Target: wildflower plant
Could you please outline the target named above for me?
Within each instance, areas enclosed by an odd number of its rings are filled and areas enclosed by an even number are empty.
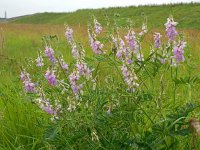
[[[133,27],[129,27],[124,36],[120,34],[120,28],[116,26],[110,29],[104,29],[98,21],[94,19],[93,24],[88,24],[88,48],[94,55],[91,57],[86,56],[84,46],[76,41],[71,27],[66,26],[65,37],[73,58],[73,62],[69,64],[66,63],[65,56],[58,55],[51,42],[45,42],[44,52],[39,54],[35,65],[41,68],[39,75],[39,82],[36,78],[30,79],[31,75],[26,72],[28,68],[22,70],[20,77],[24,86],[26,94],[34,93],[33,100],[36,105],[42,110],[49,114],[52,122],[52,128],[46,131],[46,135],[50,135],[45,140],[50,143],[60,143],[55,147],[60,149],[68,147],[86,149],[93,147],[108,149],[162,149],[171,147],[177,148],[182,144],[178,140],[183,140],[190,132],[184,133],[180,137],[172,136],[172,134],[181,134],[183,129],[189,131],[189,127],[186,123],[189,115],[197,106],[195,104],[180,100],[180,90],[178,85],[182,82],[179,78],[178,69],[183,66],[187,57],[184,52],[186,47],[186,43],[184,39],[180,37],[176,28],[178,23],[174,22],[173,18],[168,18],[165,25],[166,29],[166,35],[156,32],[152,35],[153,39],[149,47],[149,51],[145,52],[143,47],[145,36],[148,32],[146,18],[143,24],[142,30],[136,32]],[[53,128],[56,138],[51,139],[51,132]],[[102,36],[106,36],[106,40],[102,40]],[[167,42],[164,41],[164,37],[168,38]],[[166,92],[173,93],[166,96]],[[109,35],[103,35],[105,31]],[[181,110],[178,110],[181,102]],[[166,108],[167,104],[170,107]],[[187,144],[183,146],[187,147]]]

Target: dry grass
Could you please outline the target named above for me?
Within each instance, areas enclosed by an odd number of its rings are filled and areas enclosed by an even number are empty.
[[[19,54],[25,50],[28,46],[33,49],[37,47],[41,47],[41,37],[45,35],[57,35],[60,40],[60,41],[64,42],[65,40],[65,35],[64,37],[65,30],[65,26],[63,25],[47,25],[41,24],[37,25],[27,24],[0,24],[0,28],[4,30],[5,37],[6,41],[5,46],[6,46],[4,51],[6,51],[6,49],[10,49],[9,50],[8,54],[11,55],[15,53],[17,50],[18,54]],[[200,55],[199,56],[200,46],[199,42],[200,40],[200,30],[196,29],[192,29],[188,30],[179,30],[179,32],[183,33],[184,37],[185,37],[189,47],[191,48],[191,52],[193,56],[194,54],[194,59],[198,60]],[[78,25],[72,27],[74,31],[74,37],[77,41],[82,43],[85,48],[89,47],[88,39],[87,26],[78,26]],[[145,43],[143,46],[144,49],[149,49],[149,44],[153,43],[153,33],[156,32],[161,32],[162,35],[165,35],[164,30],[158,29],[151,29],[145,38],[143,43]],[[15,52],[12,51],[12,47],[9,47],[8,43],[13,43],[14,41],[15,39],[15,43],[13,45],[19,46],[19,49],[15,50]],[[122,32],[122,37],[127,33],[124,29]],[[23,40],[29,40],[29,44],[25,41]],[[20,38],[22,40],[21,41],[17,42]],[[136,28],[136,32],[140,31]],[[7,42],[12,39],[12,42]],[[25,45],[26,42],[26,47],[22,46]],[[24,41],[25,43],[21,42],[22,41]],[[166,38],[163,39],[166,40]]]

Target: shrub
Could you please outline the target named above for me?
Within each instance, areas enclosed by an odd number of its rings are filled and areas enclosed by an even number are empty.
[[[100,23],[94,18],[94,25],[88,25],[89,45],[93,52],[93,57],[86,57],[84,49],[82,45],[74,40],[72,27],[66,26],[66,38],[68,43],[71,48],[74,61],[69,64],[66,63],[62,55],[57,55],[54,51],[51,42],[54,38],[44,38],[44,42],[45,48],[44,52],[39,51],[36,61],[37,70],[34,75],[27,72],[28,68],[23,68],[20,75],[26,94],[31,96],[31,101],[42,110],[48,114],[51,121],[44,134],[43,140],[56,149],[173,149],[189,149],[196,145],[189,140],[193,138],[190,133],[188,120],[191,116],[193,111],[199,106],[193,100],[191,86],[195,87],[199,80],[199,78],[188,76],[187,69],[188,60],[190,59],[183,35],[179,34],[176,28],[177,23],[171,17],[167,19],[166,28],[166,35],[155,32],[153,36],[155,42],[151,44],[149,52],[143,50],[143,41],[148,31],[147,28],[146,18],[141,32],[135,32],[131,26],[128,27],[128,34],[122,38],[120,29],[117,25],[103,29]],[[182,93],[185,89],[189,92]]]

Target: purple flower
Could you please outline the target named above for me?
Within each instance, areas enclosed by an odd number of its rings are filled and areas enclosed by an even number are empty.
[[[90,41],[90,45],[93,50],[94,53],[99,55],[100,54],[104,53],[103,52],[103,50],[102,50],[104,45],[99,42],[101,41],[94,40],[94,38],[90,35],[89,34]]]
[[[139,49],[139,47],[137,43],[137,38],[136,40],[135,32],[131,30],[131,32],[130,30],[126,36],[125,35],[126,42],[127,42],[130,49],[134,51],[134,53],[137,53]]]
[[[154,46],[156,49],[160,48],[161,44],[161,40],[159,39],[163,36],[159,33],[156,33],[155,31],[154,36]]]
[[[128,64],[132,64],[130,63],[134,62],[130,59],[128,59],[127,62]]]
[[[127,49],[126,49],[124,41],[121,39],[120,40],[119,46],[117,50],[116,56],[121,60],[123,59],[123,53],[125,53]]]
[[[40,67],[43,66],[44,66],[43,59],[41,56],[38,56],[37,60],[36,58],[36,66]]]
[[[61,65],[62,69],[66,70],[67,73],[68,71],[68,64],[67,64],[63,62]]]
[[[41,109],[52,116],[51,120],[55,120],[53,119],[58,118],[58,114],[61,110],[62,107],[58,100],[55,100],[54,103],[50,103],[52,102],[48,99],[50,98],[45,98],[45,95],[42,89],[40,88],[39,87],[38,93],[40,97],[36,99],[35,100],[36,103],[40,109]]]
[[[103,52],[103,50],[102,50],[104,46],[100,41],[97,41],[95,37],[97,36],[95,34],[91,34],[91,32],[88,28],[88,33],[89,37],[90,45],[93,50],[94,53],[99,55],[100,54],[104,53]]]
[[[184,57],[184,49],[186,45],[186,42],[182,41],[179,41],[179,43],[173,47],[173,51],[174,55],[173,58],[175,59],[176,63],[183,62],[184,62],[185,58]]]
[[[57,81],[56,77],[54,73],[56,71],[51,70],[51,71],[48,69],[45,74],[45,78],[49,81],[47,82],[52,86],[56,86],[57,85]]]
[[[176,28],[175,28],[178,23],[176,22],[174,22],[173,18],[168,18],[166,23],[165,23],[167,35],[169,39],[169,42],[173,41],[175,37],[178,33],[176,30]]]
[[[86,63],[82,62],[77,62],[76,66],[80,75],[84,75],[86,77],[90,78],[91,76],[91,70],[87,67]]]
[[[122,59],[122,55],[123,57],[122,52],[123,51],[118,50],[116,54],[116,56],[120,59]]]
[[[57,114],[57,109],[53,109],[53,107],[50,103],[49,99],[46,99],[43,105],[41,105],[41,109],[47,112],[48,114],[56,116]]]
[[[132,62],[132,56],[133,52],[128,46],[128,49],[125,45],[124,41],[122,39],[118,40],[120,41],[119,46],[117,50],[116,56],[122,61],[127,63],[125,64],[131,64]]]
[[[20,77],[23,83],[25,91],[28,93],[30,93],[28,92],[32,93],[36,91],[35,87],[36,85],[32,82],[30,78],[30,74],[28,73],[24,70],[20,73]]]
[[[69,75],[69,79],[72,90],[75,95],[79,95],[80,94],[80,90],[81,90],[83,86],[84,85],[80,84],[77,83],[80,77],[79,73],[76,71],[73,72]]]
[[[128,89],[132,90],[134,92],[136,87],[137,87],[140,85],[137,83],[136,82],[138,79],[135,73],[130,70],[129,69],[125,64],[121,67],[122,73],[122,74],[124,78],[125,83],[128,85]]]
[[[72,28],[67,27],[66,30],[65,35],[67,39],[67,40],[71,45],[73,41],[73,32]]]
[[[78,52],[76,44],[75,43],[72,47],[72,54],[73,56],[76,60],[79,59],[79,52]]]
[[[66,64],[62,57],[59,59],[59,61],[61,66],[63,70],[65,70],[67,74],[69,68],[68,65],[69,64]]]
[[[30,78],[30,74],[28,73],[24,70],[22,72],[21,70],[20,77],[20,78],[22,81],[23,82],[30,79],[29,76]]]
[[[25,81],[24,82],[24,87],[26,92],[35,92],[35,84],[28,80],[27,80]]]
[[[54,117],[58,118],[58,113],[61,109],[61,104],[57,102],[59,101],[57,101],[56,100],[54,105],[53,106],[48,98],[46,100],[44,97],[40,97],[37,99],[36,100],[37,105],[41,108],[39,109],[41,109],[47,113],[53,116]],[[56,118],[52,118],[50,119],[54,119]]]
[[[100,23],[95,19],[94,20],[94,29],[96,34],[100,34],[101,30],[102,32],[102,27]]]
[[[54,55],[54,50],[50,47],[46,46],[45,50],[45,54],[54,65],[56,61],[56,59]]]

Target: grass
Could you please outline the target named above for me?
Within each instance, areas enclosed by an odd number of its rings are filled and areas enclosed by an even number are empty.
[[[20,18],[14,22],[0,25],[2,29],[1,34],[4,39],[4,44],[1,38],[0,69],[0,149],[96,149],[128,149],[131,142],[134,146],[146,149],[190,149],[193,145],[191,144],[193,139],[197,150],[199,147],[199,138],[188,130],[188,120],[193,117],[199,119],[199,84],[192,80],[187,79],[187,77],[199,77],[199,68],[200,32],[198,22],[198,12],[199,4],[192,4],[182,5],[161,6],[147,6],[124,8],[112,8],[100,10],[80,10],[74,13],[52,14],[46,13]],[[176,85],[176,97],[174,97],[175,82],[172,80],[170,71],[166,67],[162,66],[157,74],[152,81],[144,69],[138,74],[140,78],[145,80],[145,84],[138,93],[134,94],[123,92],[124,85],[120,77],[114,78],[111,75],[118,75],[117,70],[112,68],[112,61],[108,59],[102,60],[93,57],[92,51],[89,47],[87,29],[86,24],[90,14],[94,14],[102,24],[106,24],[103,15],[106,12],[112,18],[113,13],[120,12],[120,17],[116,19],[120,25],[124,25],[129,17],[136,21],[136,28],[142,23],[141,14],[143,11],[147,15],[150,28],[151,28],[142,45],[146,58],[149,53],[149,49],[148,45],[153,42],[152,32],[159,32],[163,35],[165,34],[163,25],[170,12],[175,17],[175,21],[179,21],[178,30],[184,34],[188,43],[186,54],[189,58],[185,65],[179,68],[178,79],[183,78],[184,82]],[[83,102],[88,99],[91,105],[87,111],[82,105],[75,113],[66,113],[61,120],[56,123],[50,121],[50,116],[41,110],[32,103],[35,97],[33,94],[26,95],[23,91],[22,83],[19,79],[20,68],[22,65],[27,67],[34,79],[44,74],[45,70],[35,69],[35,65],[29,66],[37,56],[37,49],[44,50],[42,39],[43,35],[58,35],[58,40],[53,41],[52,45],[57,53],[62,53],[66,62],[72,64],[73,59],[71,53],[71,49],[64,36],[64,23],[66,19],[75,31],[74,36],[77,41],[82,43],[88,56],[87,60],[93,68],[99,60],[100,64],[99,70],[100,74],[98,91],[94,92],[90,91],[92,96],[85,95]],[[73,96],[69,93],[62,96],[59,95],[59,89],[54,89],[46,88],[47,96],[57,97],[61,99],[65,105],[68,96],[73,100]],[[91,141],[91,133],[96,132],[100,138],[100,142]],[[109,105],[112,105],[113,109],[111,118],[105,114]],[[160,97],[158,96],[161,91],[161,78],[163,75],[164,94]],[[125,35],[128,29],[122,29],[121,34]],[[147,64],[146,68],[151,72],[152,67]],[[113,84],[106,84],[105,77],[110,75],[107,82]],[[174,109],[174,98],[176,101],[176,109]],[[189,11],[194,17],[189,16]],[[162,107],[158,107],[160,102]],[[196,136],[194,140],[192,136]],[[81,22],[80,27],[78,22]]]
[[[149,28],[162,28],[165,22],[165,18],[169,17],[169,15],[173,15],[176,21],[180,23],[179,28],[192,29],[200,29],[199,23],[200,13],[200,3],[191,3],[189,4],[173,4],[169,5],[147,6],[140,6],[136,7],[134,6],[103,9],[90,9],[78,10],[74,12],[70,13],[41,13],[35,14],[28,16],[20,17],[15,20],[10,21],[14,23],[37,24],[59,24],[63,25],[64,23],[73,26],[75,25],[86,26],[93,15],[105,26],[107,22],[105,15],[109,18],[111,18],[109,22],[113,22],[113,18],[117,18],[115,14],[121,15],[116,20],[119,25],[125,26],[128,20],[132,22],[136,28],[141,26],[142,19],[145,14],[150,21],[148,23]]]

